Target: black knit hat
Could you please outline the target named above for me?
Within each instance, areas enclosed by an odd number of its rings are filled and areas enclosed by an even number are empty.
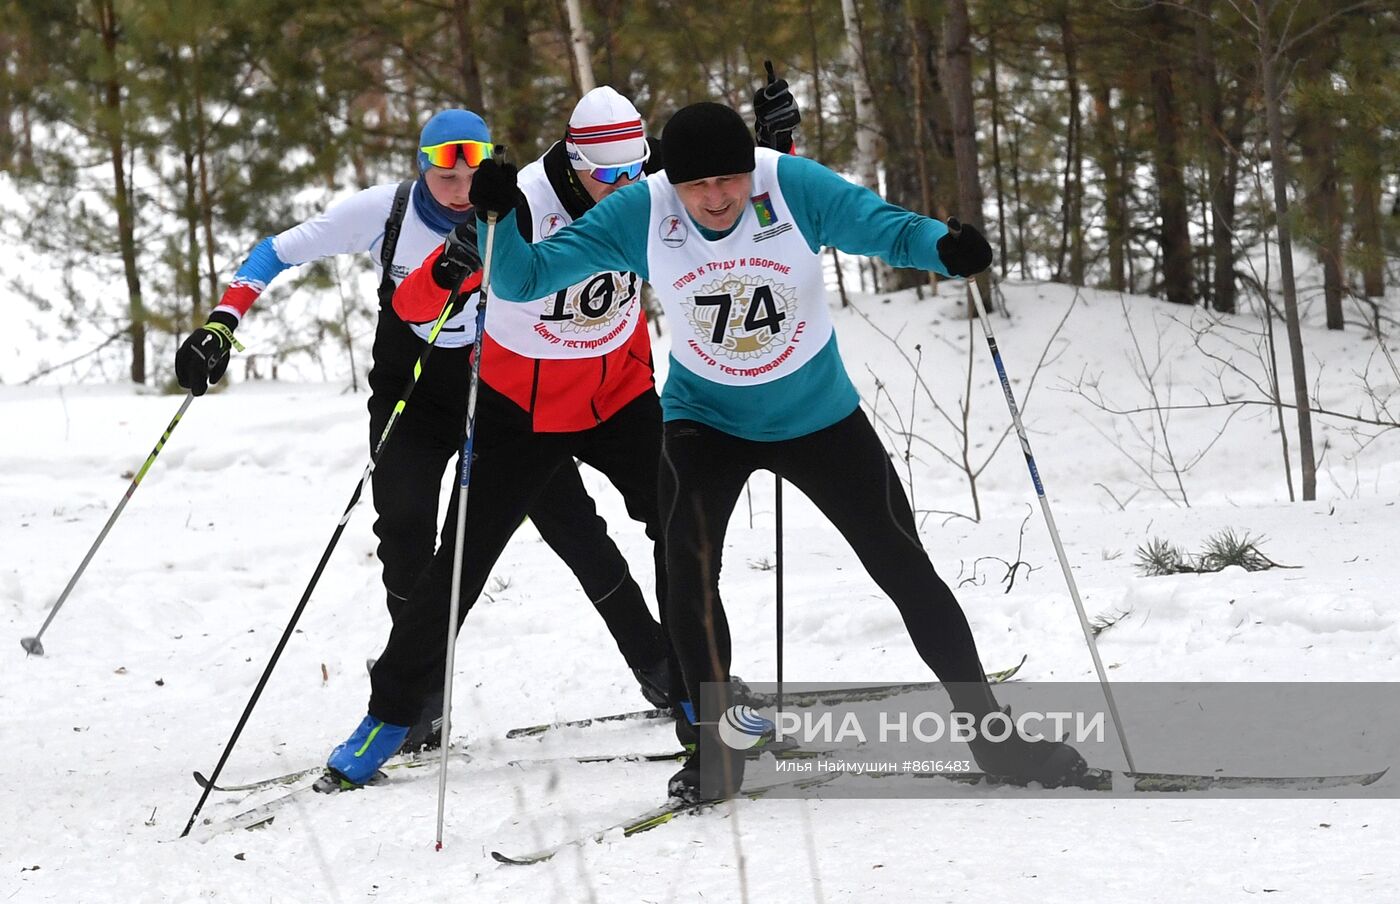
[[[718,103],[702,102],[687,106],[676,112],[664,127],[661,140],[665,170],[670,183],[675,184],[711,177],[752,172],[755,168],[754,141],[740,115],[731,108]]]

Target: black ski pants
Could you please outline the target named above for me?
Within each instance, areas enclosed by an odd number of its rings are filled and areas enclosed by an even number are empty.
[[[397,621],[417,578],[429,565],[439,544],[439,508],[444,472],[455,489],[465,424],[470,348],[434,348],[371,478],[377,518],[374,525],[391,619]],[[629,668],[647,668],[668,654],[663,633],[649,612],[643,595],[582,482],[575,462],[564,459],[527,511],[543,540],[568,566],[604,620]],[[396,340],[402,332],[407,348],[381,354],[388,343],[384,315],[375,345],[376,361],[371,376],[369,443],[372,453],[395,406],[405,390],[412,369],[402,363],[411,348],[414,362],[423,346],[397,318],[386,324]],[[456,524],[450,517],[441,527],[442,544],[451,552]]]
[[[956,708],[983,714],[996,703],[991,699],[968,621],[950,589],[937,574],[918,537],[912,510],[890,458],[862,410],[857,410],[834,425],[796,439],[771,442],[748,441],[691,420],[675,420],[665,424],[660,494],[665,529],[669,585],[665,619],[691,700],[698,701],[702,682],[728,682],[732,642],[719,590],[722,551],[729,519],[749,474],[760,469],[772,471],[806,494],[849,543],[869,574],[896,605],[919,655],[944,683],[966,682],[958,688],[949,687]]]
[[[630,517],[643,524],[654,545],[659,603],[664,614],[665,575],[656,492],[661,433],[659,399],[650,389],[609,419],[589,430],[567,433],[534,433],[529,414],[482,382],[478,391],[473,463],[469,485],[459,616],[463,619],[479,596],[501,552],[527,513],[545,536],[572,550],[586,549],[581,532],[603,525],[586,494],[587,510],[561,511],[567,505],[580,506],[576,496],[553,497],[561,473],[578,481],[575,457],[605,474],[622,495]],[[412,724],[435,685],[441,683],[446,657],[445,638],[449,611],[458,495],[453,493],[443,525],[443,541],[395,615],[389,641],[372,671],[371,716],[393,724]],[[655,632],[645,639],[651,665],[668,654],[664,631],[647,617]],[[608,546],[621,562],[615,546],[604,534]]]

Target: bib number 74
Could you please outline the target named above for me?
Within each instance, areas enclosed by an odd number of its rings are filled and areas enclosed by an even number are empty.
[[[769,286],[759,284],[753,291],[741,322],[743,332],[751,334],[763,329],[768,329],[770,339],[778,335],[783,321],[788,316],[779,307]],[[710,340],[715,344],[723,344],[730,327],[735,300],[733,295],[729,293],[692,296],[697,308],[716,307]]]

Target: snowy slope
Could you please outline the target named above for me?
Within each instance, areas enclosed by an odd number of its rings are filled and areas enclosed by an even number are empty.
[[[495,865],[491,848],[525,849],[654,804],[671,764],[510,764],[577,753],[668,749],[666,729],[623,725],[506,742],[508,727],[641,707],[631,676],[570,576],[527,525],[509,548],[460,640],[455,717],[474,758],[450,769],[446,850],[433,852],[436,771],[410,770],[371,792],[301,800],[265,829],[218,836],[204,844],[175,840],[199,794],[189,772],[212,769],[364,466],[365,399],[330,386],[244,383],[196,401],[46,637],[47,657],[26,659],[16,640],[35,631],[180,401],[112,386],[0,388],[0,624],[0,727],[9,759],[0,779],[0,901],[411,901],[972,900],[1100,901],[1387,900],[1400,895],[1390,801],[1027,800],[1013,791],[972,791],[941,801],[759,802],[576,850],[530,869]],[[994,322],[1018,394],[1051,343],[1024,417],[1089,615],[1128,613],[1099,643],[1117,680],[1400,680],[1400,617],[1395,609],[1393,551],[1400,536],[1400,430],[1361,447],[1338,425],[1320,426],[1318,446],[1329,443],[1315,503],[1289,503],[1273,415],[1263,408],[1239,414],[1216,441],[1226,411],[1176,412],[1165,432],[1180,463],[1205,453],[1180,481],[1159,467],[1157,491],[1134,462],[1147,460],[1137,434],[1069,388],[1089,378],[1124,407],[1144,400],[1117,296],[1035,284],[1008,285],[1012,318]],[[986,666],[996,669],[1030,653],[1024,678],[1092,680],[1092,667],[1013,435],[977,478],[983,521],[970,521],[968,479],[920,440],[909,472],[929,552],[968,610]],[[377,653],[388,631],[367,504],[357,511],[224,775],[230,782],[266,776],[319,762],[362,716],[368,687],[363,660]],[[788,680],[902,681],[928,678],[894,611],[821,517],[791,489],[785,497]],[[948,451],[957,441],[926,397],[910,407],[913,371],[883,331],[911,357],[922,346],[922,377],[953,417],[967,377],[969,326],[948,288],[936,299],[865,297],[835,315],[846,366],[878,413]],[[773,479],[759,474],[730,524],[723,586],[735,639],[735,672],[757,681],[773,678]],[[1133,328],[1176,401],[1253,391],[1195,353],[1180,309],[1130,297]],[[1298,569],[1142,578],[1133,567],[1135,547],[1157,535],[1192,549],[1226,526],[1266,537],[1265,553]],[[1366,408],[1353,371],[1393,397],[1400,387],[1360,334],[1308,330],[1307,343],[1329,404],[1348,412]],[[980,466],[1008,419],[979,330],[973,335],[971,459]],[[645,539],[602,478],[584,474],[644,587],[650,584]],[[226,816],[259,798],[215,794],[205,813]],[[1019,547],[1025,564],[1009,592],[998,582]],[[1203,341],[1248,369],[1248,354]],[[1171,768],[1139,750],[1142,768]]]

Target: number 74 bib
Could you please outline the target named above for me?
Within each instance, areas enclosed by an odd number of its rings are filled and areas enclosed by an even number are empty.
[[[689,217],[673,187],[663,178],[648,179],[651,201],[648,258],[650,278],[672,327],[672,355],[683,367],[710,381],[730,385],[746,385],[770,382],[795,371],[823,349],[832,332],[819,253],[813,252],[792,220],[777,183],[776,166],[781,154],[758,148],[750,200],[733,232],[713,242],[704,238]]]

